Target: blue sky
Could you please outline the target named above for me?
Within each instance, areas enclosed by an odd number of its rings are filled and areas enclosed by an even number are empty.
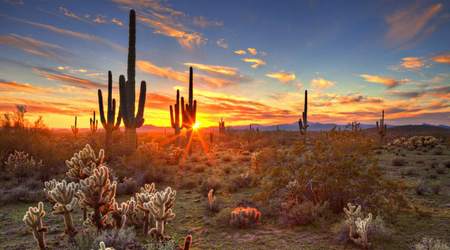
[[[146,124],[169,126],[168,105],[173,103],[177,87],[185,93],[188,66],[194,66],[195,91],[199,104],[200,120],[207,125],[215,125],[221,116],[232,125],[254,123],[271,124],[297,121],[302,108],[304,88],[309,89],[311,121],[346,123],[356,120],[368,123],[377,120],[381,110],[385,108],[388,121],[392,124],[419,123],[450,124],[450,54],[449,3],[442,1],[169,1],[144,0],[82,1],[50,1],[4,0],[0,3],[0,99],[0,112],[11,112],[16,104],[27,104],[30,119],[42,115],[50,127],[69,127],[75,115],[79,116],[81,126],[87,127],[90,113],[97,109],[96,88],[105,88],[107,71],[111,69],[115,80],[126,71],[126,51],[128,35],[128,10],[133,7],[137,12],[137,80],[147,80],[148,98],[145,112]]]

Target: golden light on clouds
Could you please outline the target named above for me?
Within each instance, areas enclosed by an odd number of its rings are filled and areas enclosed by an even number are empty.
[[[404,69],[413,70],[418,70],[424,67],[425,66],[425,62],[421,58],[415,57],[404,57],[406,58],[402,58],[402,62],[401,65]]]
[[[438,55],[432,58],[433,61],[437,63],[448,64],[450,64],[450,53],[446,53],[444,54]]]
[[[325,79],[320,77],[316,77],[318,78],[313,78],[311,81],[311,87],[317,89],[324,89],[332,87],[335,85],[335,82],[328,80]]]
[[[283,83],[288,83],[295,80],[296,79],[296,75],[294,73],[288,72],[273,72],[271,73],[267,73],[266,75],[267,77],[275,79]]]
[[[361,74],[360,77],[362,77],[366,82],[381,84],[389,88],[393,88],[399,85],[405,83],[410,81],[407,79],[397,80],[393,78],[389,77],[374,75],[365,74]]]
[[[234,51],[235,54],[240,55],[245,55],[246,53],[246,51],[244,50],[238,50]]]
[[[249,63],[251,63],[251,67],[255,69],[256,69],[267,64],[266,63],[264,60],[255,58],[243,58],[242,61]]]

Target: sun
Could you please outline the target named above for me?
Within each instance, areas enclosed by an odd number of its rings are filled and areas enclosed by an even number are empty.
[[[192,127],[194,130],[198,130],[200,127],[200,123],[199,122],[195,122]]]

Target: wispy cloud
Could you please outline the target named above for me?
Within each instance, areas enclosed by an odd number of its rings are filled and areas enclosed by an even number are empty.
[[[59,7],[60,12],[62,12],[64,16],[68,17],[81,21],[85,21],[85,20],[77,15],[73,12],[66,8],[62,6]]]
[[[230,76],[234,76],[238,74],[238,69],[233,67],[222,66],[214,65],[210,65],[195,63],[189,63],[184,63],[184,65],[188,66],[192,66],[192,67],[200,70],[205,71],[212,73],[220,74]]]
[[[15,34],[11,34],[5,35],[0,36],[0,44],[5,45],[19,49],[27,53],[38,56],[56,60],[63,61],[64,56],[70,55],[65,49],[58,45],[46,42],[29,37],[22,36]]]
[[[35,27],[41,28],[59,34],[76,38],[89,41],[95,42],[100,44],[105,45],[119,51],[127,51],[124,47],[110,41],[91,34],[83,33],[70,30],[61,28],[51,25],[34,22],[18,18],[6,16],[8,18],[15,21],[31,25]]]
[[[258,52],[257,52],[256,48],[247,48],[247,50],[250,54],[255,56],[255,54],[256,56]]]
[[[419,70],[426,66],[425,62],[422,58],[416,57],[404,57],[406,58],[402,58],[401,66],[403,69],[410,70]]]
[[[0,92],[16,92],[35,93],[45,93],[49,92],[49,89],[40,87],[34,86],[31,84],[27,83],[23,83],[8,81],[1,79],[0,80]]]
[[[235,54],[240,55],[245,55],[246,53],[246,51],[244,50],[238,50],[234,51]]]
[[[66,85],[68,84],[75,87],[86,89],[92,89],[103,88],[105,85],[97,82],[67,74],[58,72],[50,69],[38,68],[33,68],[33,71],[39,74],[40,76],[45,78],[49,80],[58,81],[65,83]]]
[[[313,78],[310,83],[311,83],[311,87],[317,89],[324,89],[332,87],[335,85],[335,82],[325,79],[321,77],[315,77],[317,78]]]
[[[224,38],[220,38],[222,39],[218,39],[216,42],[217,45],[222,48],[227,49],[229,47],[228,44]]]
[[[242,80],[248,80],[248,79],[239,75],[232,75],[234,74],[238,74],[234,72],[232,68],[220,66],[215,66],[200,64],[188,64],[194,67],[194,66],[206,72],[215,74],[215,77],[196,73],[195,76],[194,81],[205,85],[214,88],[222,87],[231,85],[239,83]],[[185,84],[189,82],[188,76],[188,72],[184,72],[175,70],[169,67],[161,67],[157,65],[150,61],[138,60],[136,64],[137,68],[142,71],[149,74],[159,77],[180,82]],[[218,77],[219,74],[222,77]]]
[[[123,26],[123,22],[119,19],[117,18],[113,18],[112,17],[111,22],[117,25],[118,26]]]
[[[267,77],[275,79],[283,83],[289,83],[295,80],[296,78],[296,77],[295,73],[290,72],[286,72],[283,71],[279,72],[275,72],[267,73],[266,75]]]
[[[409,82],[409,80],[407,79],[397,80],[393,78],[384,76],[373,75],[365,74],[361,74],[360,77],[362,77],[366,82],[381,84],[389,88],[393,88],[396,87],[401,84]]]
[[[93,19],[94,23],[102,24],[107,23],[106,17],[102,15],[97,15],[95,19],[94,20]]]
[[[221,21],[215,21],[209,20],[202,16],[196,16],[198,17],[194,17],[193,22],[194,25],[202,28],[213,27],[218,27],[223,26],[223,22]]]
[[[450,64],[450,52],[446,52],[448,53],[444,53],[433,57],[432,60],[437,63],[448,64]]]
[[[389,43],[395,46],[402,46],[408,43],[413,42],[421,37],[431,34],[435,30],[435,26],[431,22],[432,18],[443,9],[443,5],[440,2],[424,8],[417,2],[404,9],[401,9],[386,17],[386,22],[389,26],[386,34],[386,38]]]
[[[264,60],[256,58],[243,58],[242,61],[249,63],[251,63],[251,67],[255,69],[256,69],[267,64],[266,63]]]

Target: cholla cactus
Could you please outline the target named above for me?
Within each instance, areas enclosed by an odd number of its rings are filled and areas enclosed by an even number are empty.
[[[143,219],[143,231],[144,235],[147,235],[148,231],[150,216],[150,212],[151,212],[148,206],[144,206],[144,204],[150,202],[152,198],[153,198],[156,191],[154,182],[150,184],[145,184],[144,187],[141,187],[140,192],[135,194],[137,208],[141,211],[142,211],[144,215],[142,219]]]
[[[425,237],[418,243],[416,245],[415,243],[414,250],[450,250],[450,248],[445,242],[439,241],[441,240]]]
[[[192,244],[192,235],[187,235],[184,240],[184,243],[182,247],[178,247],[179,250],[189,250]]]
[[[364,218],[361,211],[361,206],[359,205],[356,206],[350,203],[347,204],[348,208],[343,209],[346,216],[346,223],[349,229],[349,238],[356,244],[361,246],[365,248],[369,247],[368,237],[368,233],[372,220],[372,214],[369,212],[368,217]]]
[[[53,182],[47,186],[54,186],[54,188],[46,192],[49,198],[54,204],[52,213],[55,215],[64,215],[65,233],[71,237],[75,236],[77,232],[74,226],[71,213],[78,203],[78,199],[75,195],[78,189],[78,184],[73,182],[68,183],[64,180],[56,184]]]
[[[39,202],[37,207],[29,207],[28,210],[25,215],[24,214],[23,220],[26,225],[31,228],[34,237],[38,244],[40,249],[43,250],[47,249],[46,243],[45,240],[45,234],[47,231],[47,227],[45,227],[43,223],[43,219],[46,213],[45,214],[44,206],[43,202]]]
[[[95,168],[93,174],[89,177],[85,179],[80,181],[80,189],[79,193],[80,201],[80,205],[84,207],[88,207],[93,209],[93,214],[91,215],[90,222],[94,224],[99,231],[107,227],[107,218],[109,213],[113,212],[114,208],[117,183],[115,181],[111,183],[109,175],[109,169],[103,165],[98,166],[100,167]]]
[[[165,224],[169,221],[173,220],[175,218],[175,214],[173,213],[172,209],[174,205],[176,195],[176,191],[171,188],[172,187],[168,187],[163,191],[159,191],[155,193],[150,202],[145,203],[143,204],[144,208],[148,209],[153,217],[155,221],[155,228],[150,229],[150,235],[161,241],[171,237],[165,235]]]
[[[127,219],[127,215],[129,207],[128,203],[124,202],[123,201],[120,205],[116,202],[115,204],[114,202],[113,210],[111,214],[111,216],[113,220],[113,224],[116,229],[121,229],[125,226]]]
[[[230,224],[234,226],[241,227],[247,227],[259,223],[261,217],[261,213],[258,209],[250,207],[236,207],[231,213],[231,215]]]
[[[126,222],[128,225],[137,226],[141,225],[143,221],[144,221],[143,216],[140,210],[137,206],[137,203],[134,197],[131,197],[130,200],[126,201],[127,205],[128,205],[128,209],[126,214],[127,220]]]
[[[215,204],[215,199],[216,201],[214,194],[214,189],[211,189],[208,193],[208,204],[209,208],[211,211],[214,210]]]
[[[102,241],[99,243],[99,250],[115,250],[114,248],[110,247],[106,247],[105,243]]]
[[[33,171],[37,169],[42,168],[43,164],[41,159],[41,161],[37,161],[31,156],[29,154],[22,151],[14,151],[14,153],[9,154],[7,159],[4,163],[6,170],[12,173],[18,177],[24,177],[33,172]]]
[[[101,148],[97,156],[95,152],[89,144],[85,144],[87,145],[79,152],[74,154],[70,160],[66,160],[66,164],[69,169],[66,173],[68,177],[76,181],[82,180],[90,176],[97,167],[103,163],[104,157],[104,150]]]

